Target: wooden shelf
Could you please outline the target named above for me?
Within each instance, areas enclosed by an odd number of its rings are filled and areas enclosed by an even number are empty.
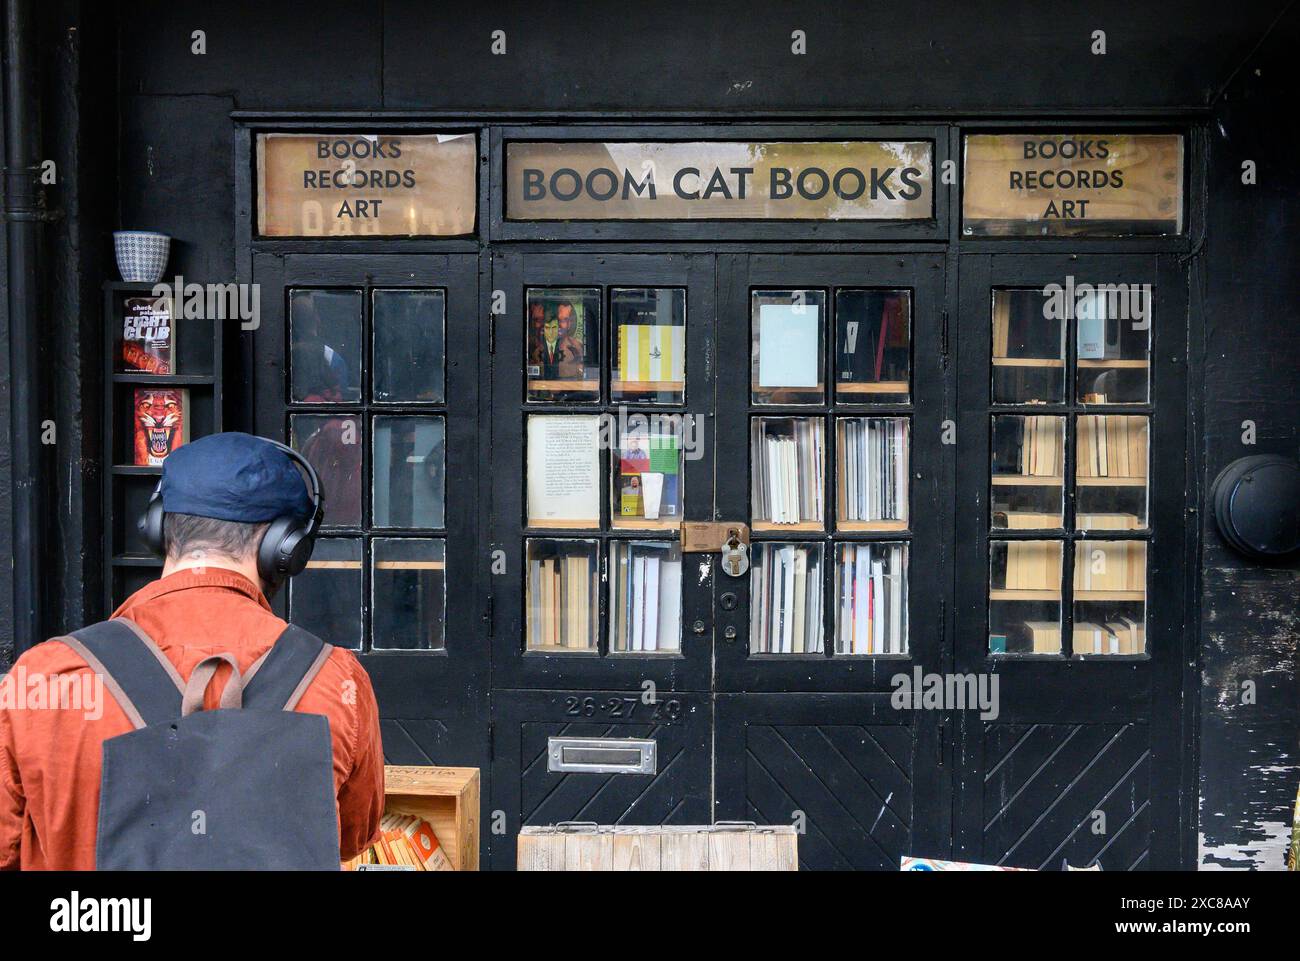
[[[1079,601],[1145,601],[1145,592],[1141,590],[1101,590],[1093,591],[1076,589],[1073,594],[1074,600]]]
[[[819,521],[803,521],[795,523],[780,523],[763,520],[754,520],[751,524],[751,531],[780,532],[821,532],[825,529],[823,523]]]
[[[764,386],[756,385],[753,389],[754,394],[765,395],[780,393],[813,393],[820,394],[824,392],[824,385],[806,386]]]
[[[1051,369],[1064,367],[1064,360],[1059,358],[1033,358],[1003,357],[993,356],[992,365],[996,367],[1023,368],[1038,368]]]
[[[1076,477],[1077,486],[1096,487],[1105,487],[1110,486],[1121,487],[1125,486],[1140,487],[1145,487],[1147,483],[1147,477]]]
[[[1060,601],[1062,596],[1060,590],[1045,589],[1041,590],[1013,589],[991,589],[989,593],[989,599],[997,601]]]
[[[574,519],[530,519],[527,523],[527,527],[541,529],[552,529],[565,530],[569,529],[580,530],[598,530],[600,525],[599,520],[589,519],[578,520]]]
[[[426,820],[433,829],[452,866],[459,871],[479,871],[480,825],[480,776],[478,768],[398,766],[385,765],[385,812],[418,816]]]
[[[632,530],[679,531],[681,524],[680,519],[651,519],[616,516],[611,522],[611,526],[615,529]]]
[[[212,375],[190,374],[171,374],[167,375],[153,374],[141,371],[132,373],[118,372],[113,375],[113,382],[119,384],[129,384],[141,386],[202,386],[214,384],[215,379]]]
[[[906,381],[881,381],[879,382],[840,382],[835,385],[836,393],[888,394],[908,393],[910,384]]]
[[[613,380],[610,385],[612,394],[623,393],[672,392],[677,394],[684,390],[684,381],[629,381]]]
[[[553,653],[593,655],[599,653],[598,648],[594,646],[588,647],[572,647],[555,644],[539,644],[527,646],[526,653]]]
[[[581,391],[599,393],[600,385],[599,379],[550,380],[531,379],[526,382],[529,393],[537,392],[552,393]]]
[[[908,530],[909,524],[907,520],[873,520],[869,521],[853,520],[836,520],[836,530],[844,532],[902,532]]]
[[[1061,486],[1063,482],[1063,477],[1059,475],[1052,476],[1048,475],[1027,475],[995,474],[991,476],[992,486]]]
[[[446,567],[444,561],[430,560],[421,561],[415,560],[392,560],[388,561],[376,561],[374,565],[376,570],[442,570]]]

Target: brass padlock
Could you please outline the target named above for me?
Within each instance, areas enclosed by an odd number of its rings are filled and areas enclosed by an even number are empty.
[[[748,545],[741,541],[737,530],[728,530],[728,537],[721,549],[721,568],[724,573],[734,577],[739,577],[745,574],[749,568],[749,558]]]

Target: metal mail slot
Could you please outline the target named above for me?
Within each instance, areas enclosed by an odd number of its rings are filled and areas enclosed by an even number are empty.
[[[552,737],[548,739],[548,772],[583,773],[655,774],[657,767],[656,741],[645,739],[623,739]]]

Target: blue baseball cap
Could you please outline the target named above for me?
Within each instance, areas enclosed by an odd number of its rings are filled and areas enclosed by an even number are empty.
[[[262,438],[239,432],[226,432],[206,436],[185,444],[174,450],[164,461],[161,480],[163,511],[245,523],[268,522],[285,516],[306,517],[311,513],[311,502],[303,476],[290,458],[275,445]]]

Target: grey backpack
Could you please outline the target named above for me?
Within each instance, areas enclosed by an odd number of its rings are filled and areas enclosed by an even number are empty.
[[[232,654],[213,655],[197,664],[187,684],[155,643],[133,621],[121,618],[99,623],[59,639],[83,657],[132,722],[136,730],[104,741],[95,866],[100,870],[255,869],[339,870],[339,837],[328,718],[293,710],[329,655],[332,647],[291,624],[265,654],[242,677]],[[222,661],[233,667],[217,711],[202,710],[205,689]]]

